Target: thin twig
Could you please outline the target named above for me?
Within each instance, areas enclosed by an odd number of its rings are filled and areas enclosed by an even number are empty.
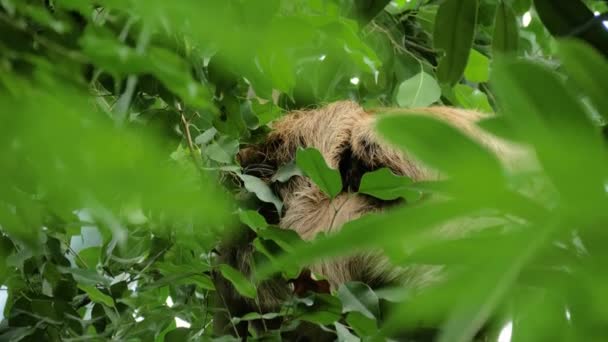
[[[240,340],[241,338],[241,337],[235,324],[234,323],[232,315],[224,298],[220,292],[218,290],[218,295],[222,301],[223,304],[226,309],[230,322],[231,325],[236,335]]]
[[[575,37],[580,35],[585,32],[589,29],[594,25],[598,23],[602,23],[603,21],[608,20],[608,13],[604,13],[599,15],[598,15],[582,24],[578,26],[571,30],[572,31],[568,33],[564,36],[573,36]]]
[[[189,127],[190,125],[189,121],[186,118],[180,105],[178,103],[177,107],[180,113],[181,118],[181,122],[184,130],[189,151],[192,159],[196,167],[199,168],[201,167],[200,160],[197,158],[198,154],[194,146],[194,144]]]

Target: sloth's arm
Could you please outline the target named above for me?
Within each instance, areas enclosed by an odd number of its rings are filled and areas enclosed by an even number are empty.
[[[353,153],[357,158],[368,160],[374,168],[387,167],[397,174],[405,175],[415,180],[434,180],[440,178],[439,173],[423,165],[423,163],[396,149],[382,139],[375,130],[377,119],[383,115],[421,115],[433,118],[453,127],[486,148],[496,156],[507,169],[515,170],[525,165],[534,165],[530,151],[523,147],[495,136],[485,131],[478,126],[478,122],[487,117],[486,115],[472,111],[449,107],[436,106],[421,108],[409,109],[381,108],[371,111],[360,124],[355,126],[352,131],[351,142]]]

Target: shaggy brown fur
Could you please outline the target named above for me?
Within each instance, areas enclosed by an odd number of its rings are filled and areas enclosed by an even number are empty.
[[[240,151],[239,158],[244,170],[276,170],[283,165],[294,160],[298,148],[314,147],[320,151],[329,166],[340,170],[344,186],[343,191],[331,202],[319,188],[307,178],[297,176],[284,183],[273,185],[284,203],[284,211],[274,220],[282,228],[295,230],[303,239],[312,239],[320,232],[330,233],[339,230],[343,224],[357,218],[366,213],[379,210],[391,204],[367,196],[355,194],[363,173],[387,166],[396,174],[408,176],[415,181],[439,179],[442,175],[389,145],[374,132],[375,119],[384,112],[400,113],[404,115],[418,114],[431,116],[449,124],[473,138],[493,152],[509,167],[523,153],[520,149],[481,130],[475,124],[483,115],[475,112],[444,107],[434,107],[409,110],[382,109],[367,111],[354,102],[345,101],[333,103],[318,109],[292,112],[273,124],[273,130],[262,144],[245,148]],[[334,289],[344,282],[358,280],[375,287],[398,283],[414,288],[421,287],[438,278],[440,267],[420,267],[405,269],[392,267],[385,258],[378,253],[366,253],[355,256],[322,261],[310,267],[314,273],[323,276]],[[234,291],[225,293],[230,306],[238,308],[236,315],[259,310],[276,310],[281,301],[289,295],[287,284],[276,281],[262,284],[259,289],[260,303],[244,302]],[[224,259],[248,273],[251,249],[242,246],[228,250]],[[273,172],[253,173],[269,183]]]

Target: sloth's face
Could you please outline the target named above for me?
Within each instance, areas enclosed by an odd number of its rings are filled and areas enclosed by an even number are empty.
[[[377,210],[394,203],[379,200],[366,196],[356,194],[363,174],[384,167],[389,168],[394,174],[407,176],[415,181],[436,179],[440,177],[438,173],[384,142],[374,131],[376,114],[364,110],[358,105],[352,102],[337,102],[315,110],[295,111],[288,114],[273,124],[273,129],[264,142],[258,145],[246,147],[239,152],[239,160],[244,169],[244,172],[261,178],[271,186],[284,203],[284,213],[266,213],[267,220],[298,232],[304,238],[312,238],[318,231],[331,231],[337,229],[346,222],[358,217],[367,212]],[[297,148],[313,147],[319,150],[329,166],[340,171],[343,185],[342,192],[331,202],[308,178],[296,176],[284,183],[271,181],[278,169],[294,160]],[[414,113],[430,116],[455,127],[495,152],[499,157],[505,155],[508,149],[504,143],[477,128],[475,123],[481,116],[474,112],[443,107],[432,107],[413,110]],[[399,110],[404,115],[408,115],[409,111]]]
[[[383,167],[387,167],[397,174],[406,175],[414,179],[423,179],[426,171],[417,164],[408,160],[400,153],[380,141],[373,132],[373,116],[353,102],[338,102],[316,110],[296,111],[288,114],[273,125],[273,130],[262,144],[243,148],[239,154],[239,160],[246,173],[259,177],[268,183],[284,203],[284,213],[266,214],[267,218],[283,227],[296,230],[303,238],[310,238],[320,231],[330,231],[363,214],[393,202],[384,202],[370,197],[354,194],[358,189],[363,173]],[[319,150],[329,166],[340,171],[343,187],[342,192],[330,204],[328,199],[311,181],[304,177],[296,176],[283,183],[271,181],[274,175],[282,166],[294,161],[297,149],[313,147]]]
[[[296,231],[303,239],[311,239],[319,232],[330,233],[339,229],[347,222],[355,219],[366,213],[382,210],[396,201],[383,201],[357,193],[361,179],[364,173],[385,167],[398,175],[404,175],[415,181],[441,179],[440,174],[386,143],[374,131],[375,120],[378,114],[367,112],[353,102],[337,102],[316,110],[296,111],[288,114],[273,124],[273,130],[263,143],[242,149],[239,153],[239,160],[245,172],[263,179],[284,202],[283,213],[277,213],[273,206],[263,206],[260,211],[268,222]],[[437,269],[417,268],[413,270],[396,272],[379,253],[359,255],[355,257],[321,262],[310,267],[313,272],[324,276],[334,288],[347,281],[358,280],[374,285],[398,282],[415,287],[429,282],[436,274]],[[294,160],[298,148],[309,147],[318,149],[329,166],[340,171],[343,185],[342,191],[331,201],[319,188],[306,177],[295,176],[284,182],[273,182],[273,177],[280,168]],[[443,107],[429,107],[410,111],[396,110],[403,115],[417,114],[429,116],[452,126],[488,148],[504,161],[513,162],[512,146],[480,130],[474,123],[481,117],[478,113]]]

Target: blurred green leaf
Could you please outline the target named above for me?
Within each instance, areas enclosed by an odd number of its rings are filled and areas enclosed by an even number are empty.
[[[593,48],[579,41],[573,40],[563,40],[558,42],[559,55],[564,67],[573,82],[583,91],[588,95],[597,109],[599,114],[603,116],[604,120],[608,122],[608,97],[605,96],[605,89],[608,89],[608,61]]]
[[[496,64],[492,78],[498,100],[509,124],[521,136],[525,136],[535,147],[540,161],[558,188],[569,200],[600,203],[604,201],[601,186],[605,172],[606,163],[602,162],[606,157],[603,144],[598,131],[592,124],[581,104],[565,86],[557,76],[545,68],[532,62],[514,61]],[[574,175],[583,173],[586,175],[584,182],[574,181]],[[563,167],[564,155],[568,156],[568,168]]]
[[[382,168],[375,171],[366,173],[363,176],[359,188],[359,193],[367,194],[383,200],[392,200],[403,197],[409,202],[414,202],[420,198],[421,194],[410,187],[412,181],[407,177],[395,175],[389,168]]]
[[[400,148],[413,154],[429,165],[445,172],[456,180],[464,181],[469,183],[500,184],[501,168],[496,158],[488,151],[454,128],[433,118],[422,115],[396,115],[384,115],[378,122],[378,130],[387,140]],[[470,172],[471,168],[476,168],[480,171],[472,178]],[[439,136],[443,138],[440,144],[433,141],[433,136]],[[461,162],[465,159],[467,160],[466,165]]]
[[[529,10],[532,4],[532,0],[508,0],[507,3],[511,5],[511,7],[516,15],[522,15]]]

